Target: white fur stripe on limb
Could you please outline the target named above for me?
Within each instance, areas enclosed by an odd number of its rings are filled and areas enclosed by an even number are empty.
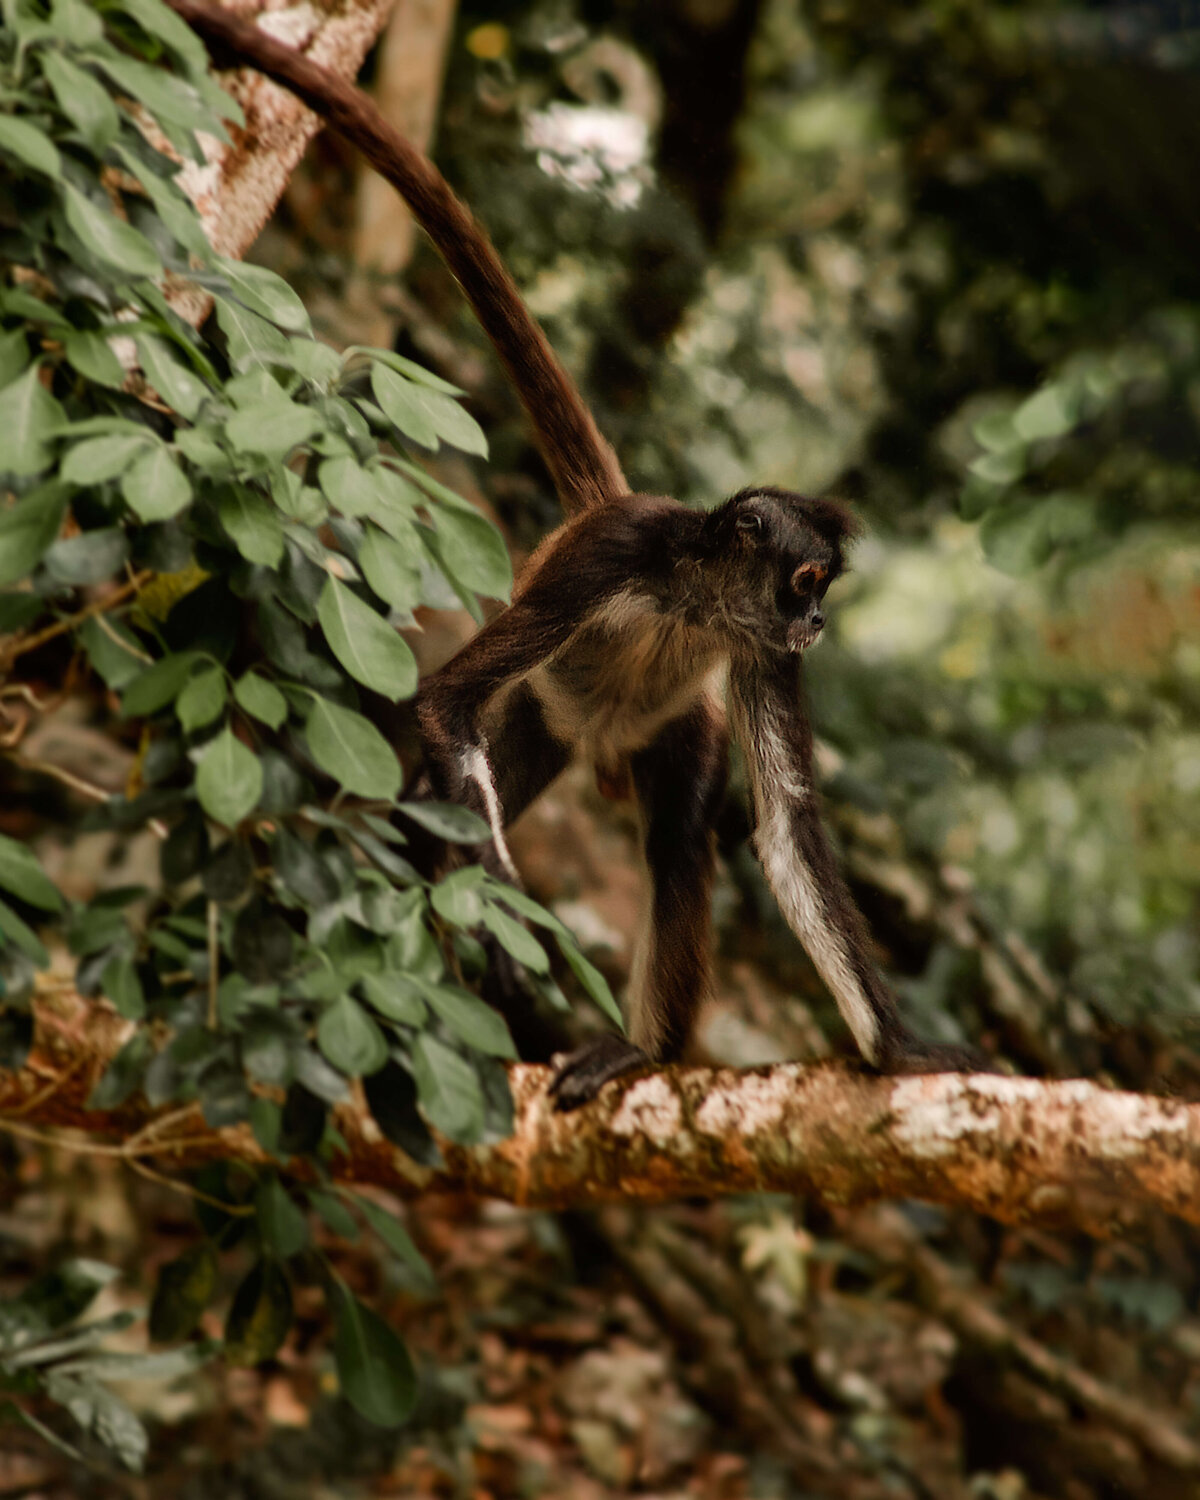
[[[879,1030],[876,1015],[853,968],[846,945],[833,926],[813,872],[793,840],[791,822],[792,805],[811,795],[790,759],[786,745],[767,712],[762,712],[756,730],[742,738],[749,762],[758,822],[755,844],[769,884],[787,922],[799,938],[831,993],[863,1056],[872,1063],[879,1060]]]
[[[493,839],[502,866],[513,881],[519,883],[519,878],[504,836],[501,808],[490,765],[482,747],[473,746],[462,753],[460,760],[460,769],[464,779],[473,780],[480,789]]]

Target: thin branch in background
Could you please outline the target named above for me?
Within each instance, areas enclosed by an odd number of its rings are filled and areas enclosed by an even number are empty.
[[[136,594],[154,576],[150,570],[143,570],[124,584],[96,599],[80,610],[62,618],[32,635],[15,635],[6,643],[0,643],[0,670],[6,670],[15,660],[66,633],[85,621],[110,611]]]

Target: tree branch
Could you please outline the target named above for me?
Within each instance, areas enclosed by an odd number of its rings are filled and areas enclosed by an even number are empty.
[[[878,1079],[839,1064],[786,1064],[756,1069],[679,1068],[609,1086],[591,1106],[567,1116],[554,1112],[546,1095],[549,1069],[519,1064],[509,1069],[516,1110],[513,1136],[499,1143],[466,1147],[442,1140],[445,1165],[435,1170],[419,1166],[386,1140],[360,1103],[340,1105],[335,1120],[347,1148],[331,1165],[339,1181],[378,1184],[412,1197],[428,1190],[455,1190],[545,1209],[769,1190],[800,1195],[841,1207],[887,1197],[912,1197],[976,1210],[1007,1222],[1077,1228],[1102,1236],[1126,1233],[1154,1209],[1200,1224],[1200,1105],[1107,1090],[1086,1081],[1050,1082],[983,1075]],[[138,1095],[113,1111],[88,1111],[85,1100],[131,1028],[104,1005],[67,992],[35,1000],[35,1046],[24,1068],[0,1071],[0,1129],[8,1121],[21,1135],[65,1126],[119,1139],[119,1154],[180,1171],[220,1157],[268,1163],[247,1125],[209,1129],[198,1107],[164,1116]]]

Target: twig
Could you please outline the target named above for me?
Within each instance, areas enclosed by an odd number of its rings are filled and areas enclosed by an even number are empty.
[[[12,764],[21,769],[35,773],[50,776],[83,795],[100,802],[108,802],[116,795],[51,762],[31,759],[20,755],[11,755],[6,757]]]
[[[31,636],[14,636],[8,645],[0,649],[0,669],[5,669],[18,658],[71,630],[88,619],[105,613],[137,593],[153,577],[151,570],[143,570],[127,582],[73,614],[64,617]]]
[[[219,976],[219,907],[213,899],[207,902],[207,949],[209,966],[208,985],[208,1011],[207,1022],[210,1030],[216,1030],[218,1025],[218,998]]]
[[[78,1141],[53,1133],[18,1124],[10,1119],[0,1119],[0,1131],[48,1148],[70,1151],[79,1154],[112,1158],[119,1160],[140,1175],[231,1215],[248,1215],[254,1212],[253,1205],[237,1205],[224,1202],[183,1181],[168,1176],[148,1166],[141,1158],[141,1154],[157,1154],[179,1147],[186,1147],[209,1142],[211,1133],[146,1144],[133,1150],[133,1140],[116,1145],[92,1141]],[[191,1107],[177,1114],[191,1114]]]

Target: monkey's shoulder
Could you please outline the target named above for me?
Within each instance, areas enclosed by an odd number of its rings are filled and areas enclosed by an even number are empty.
[[[703,516],[669,497],[635,494],[607,501],[566,522],[544,539],[523,567],[517,593],[527,593],[536,583],[540,588],[569,587],[574,598],[582,598],[639,580],[668,576],[684,540],[702,524]]]

